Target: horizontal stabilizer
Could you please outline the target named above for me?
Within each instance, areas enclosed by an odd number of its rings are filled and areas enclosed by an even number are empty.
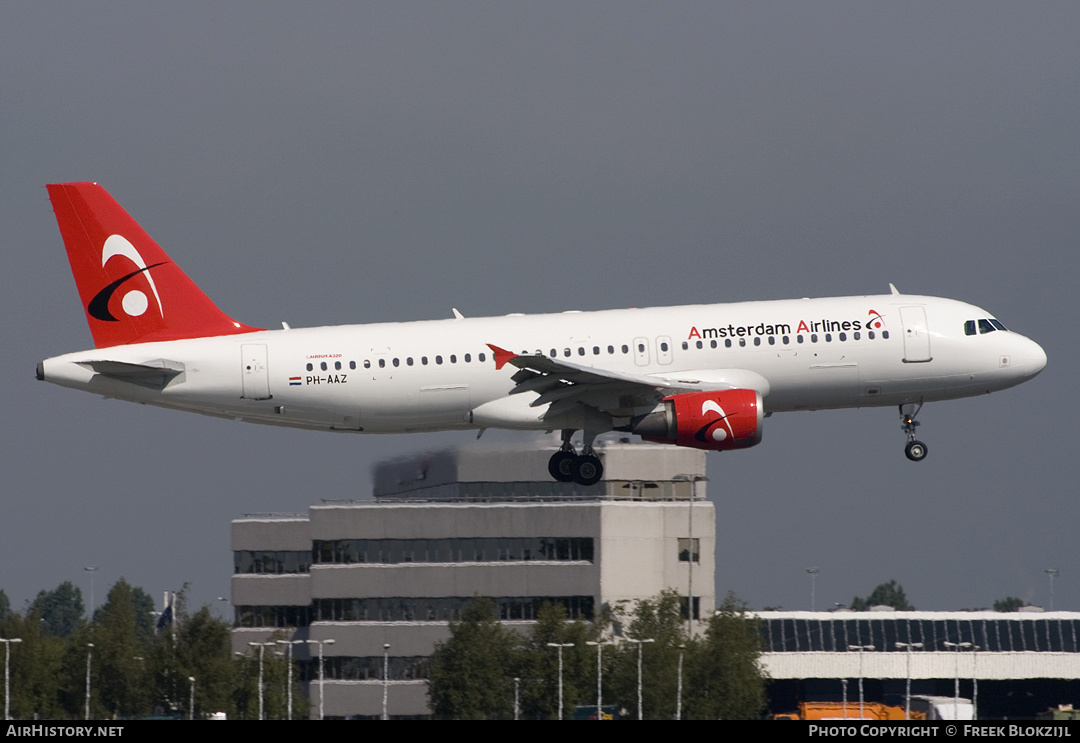
[[[185,368],[182,363],[162,360],[151,361],[140,364],[107,360],[79,362],[79,365],[105,377],[155,389],[162,389],[166,386],[176,377],[184,372]]]

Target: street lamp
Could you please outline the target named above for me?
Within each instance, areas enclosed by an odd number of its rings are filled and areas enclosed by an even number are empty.
[[[643,719],[642,684],[642,658],[643,644],[655,642],[653,638],[639,639],[627,638],[627,641],[636,644],[638,649],[637,658],[637,687],[638,719],[639,721]]]
[[[86,693],[85,704],[84,719],[89,720],[90,716],[91,666],[91,658],[94,645],[93,643],[88,643],[87,648],[88,646],[86,669]]]
[[[597,647],[597,716],[596,720],[602,720],[602,650],[602,646],[612,644],[611,641],[586,641],[586,645]]]
[[[258,686],[259,720],[264,720],[264,694],[263,689],[264,653],[266,647],[275,647],[277,643],[272,641],[264,642],[250,642],[249,640],[248,645],[252,647],[259,647],[259,671]]]
[[[22,643],[22,638],[14,638],[6,639],[0,638],[0,642],[4,643],[6,649],[5,658],[5,707],[4,720],[11,720],[10,711],[10,673],[9,669],[10,663],[10,652],[12,643]]]
[[[195,682],[195,677],[189,675],[188,679],[190,683],[189,719],[194,721],[194,704]]]
[[[390,643],[385,643],[383,647],[384,651],[383,676],[382,718],[384,720],[388,720],[388,657],[390,647]]]
[[[1049,610],[1054,612],[1054,578],[1059,574],[1059,570],[1056,568],[1048,568],[1043,571],[1048,575],[1050,583],[1050,595]]]
[[[864,719],[864,698],[863,677],[864,673],[863,668],[863,652],[866,650],[872,651],[876,649],[873,645],[849,645],[847,650],[858,651],[859,655],[859,719]]]
[[[287,719],[291,721],[291,716],[293,707],[292,684],[293,667],[292,662],[292,646],[300,644],[305,644],[305,640],[277,640],[277,643],[286,646],[286,656],[288,669],[287,674]]]
[[[914,649],[923,649],[923,643],[906,643],[897,641],[894,646],[898,649],[906,649],[907,653],[906,690],[905,715],[905,720],[910,720],[911,677],[911,651]]]
[[[708,477],[698,474],[677,474],[671,479],[678,482],[689,482],[691,489],[688,513],[688,540],[689,544],[688,555],[688,585],[687,608],[688,637],[693,637],[693,575],[694,554],[693,527],[693,507],[696,499],[697,483],[707,481]]]
[[[557,649],[558,659],[558,719],[563,720],[563,648],[573,647],[574,643],[547,643],[547,647],[553,647]]]
[[[958,719],[959,689],[959,654],[961,650],[975,647],[972,643],[968,642],[953,643],[948,641],[943,641],[943,646],[947,648],[954,648],[956,653],[955,660],[954,697],[954,719]]]
[[[683,658],[686,647],[685,643],[678,646],[679,653],[678,660],[678,675],[677,688],[676,711],[676,721],[681,720],[682,695],[683,679]]]
[[[811,583],[811,610],[813,613],[816,609],[816,598],[815,594],[816,584],[815,586],[816,577],[820,572],[820,568],[816,567],[810,567],[805,570],[810,575]]]
[[[324,680],[323,645],[329,645],[334,644],[335,639],[319,640],[313,640],[309,639],[304,641],[308,644],[314,644],[318,645],[319,659],[319,719],[324,720],[324,689],[323,682]]]

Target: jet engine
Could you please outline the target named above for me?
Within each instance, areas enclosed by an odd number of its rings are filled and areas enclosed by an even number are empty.
[[[748,388],[678,394],[665,398],[652,412],[632,419],[631,431],[646,440],[708,450],[722,451],[752,447],[761,441],[764,412],[761,395],[756,391]]]

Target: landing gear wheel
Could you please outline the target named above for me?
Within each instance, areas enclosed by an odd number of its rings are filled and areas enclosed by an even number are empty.
[[[567,451],[557,451],[550,457],[548,467],[549,473],[554,480],[561,482],[571,482],[575,479],[574,475],[573,464],[577,457],[573,452]]]
[[[905,455],[909,460],[918,462],[924,459],[927,454],[927,446],[922,442],[913,440],[906,445],[905,450]]]
[[[572,463],[573,481],[581,485],[586,486],[594,485],[602,478],[603,472],[603,467],[598,457],[591,455],[583,455],[575,458]]]

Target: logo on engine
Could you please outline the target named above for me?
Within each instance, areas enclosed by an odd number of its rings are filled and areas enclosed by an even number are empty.
[[[97,293],[87,305],[87,312],[96,319],[109,322],[118,321],[109,308],[110,300],[125,282],[140,274],[144,273],[156,300],[160,317],[164,315],[160,297],[150,270],[166,263],[162,262],[148,266],[135,247],[124,237],[114,234],[107,238],[102,248],[102,269],[112,257],[121,256],[127,258],[137,269],[112,282]],[[121,300],[122,310],[130,317],[138,317],[145,313],[149,306],[149,302],[145,293],[138,289],[134,289],[125,293]]]
[[[696,432],[695,439],[703,443],[710,443],[709,439],[716,442],[722,442],[730,437],[734,439],[734,433],[727,420],[728,416],[719,403],[713,400],[705,400],[702,405],[701,415],[705,416],[707,412],[716,413],[718,417],[712,419]]]

